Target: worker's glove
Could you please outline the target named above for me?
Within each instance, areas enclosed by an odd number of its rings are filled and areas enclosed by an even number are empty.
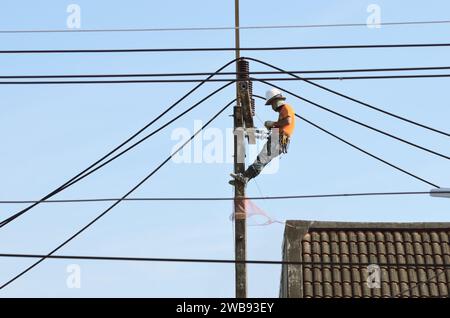
[[[266,121],[264,124],[264,126],[268,129],[272,129],[274,127],[275,123],[274,121]]]

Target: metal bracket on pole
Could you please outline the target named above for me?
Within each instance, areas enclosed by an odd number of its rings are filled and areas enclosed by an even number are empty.
[[[436,189],[432,189],[430,192],[430,196],[434,197],[449,198],[450,198],[450,188],[440,188]]]

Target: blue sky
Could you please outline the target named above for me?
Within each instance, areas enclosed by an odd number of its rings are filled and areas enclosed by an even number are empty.
[[[37,199],[67,180],[125,139],[193,87],[193,83],[171,84],[0,86],[0,181],[0,200]],[[231,202],[137,202],[121,204],[58,253],[66,254],[191,258],[234,258]],[[119,297],[232,297],[234,293],[234,266],[225,264],[175,264],[47,260],[0,292],[0,297]],[[278,195],[372,191],[428,191],[430,187],[385,166],[299,121],[288,155],[282,158],[278,174],[260,175],[258,183],[264,195]],[[62,29],[66,27],[66,7],[74,2],[81,6],[82,29],[111,28],[232,26],[234,22],[234,1],[131,1],[120,3],[81,1],[1,1],[0,29]],[[156,54],[0,55],[1,75],[102,73],[213,72],[234,57],[234,52]],[[241,0],[241,25],[344,23],[365,23],[367,6],[373,2],[381,6],[382,22],[448,19],[449,1],[323,1],[257,1]],[[271,216],[281,221],[291,219],[357,221],[450,221],[450,201],[422,196],[292,200],[255,202]],[[234,97],[234,88],[230,87],[125,156],[57,196],[63,198],[116,197],[122,195],[169,154],[175,143],[170,137],[175,128],[188,128],[192,133],[194,120],[206,120]],[[447,131],[450,99],[448,78],[430,79],[326,82],[322,84],[385,109]],[[30,34],[0,34],[0,49],[47,49],[187,47],[234,46],[233,30],[203,32]],[[242,30],[241,37],[242,46],[275,46],[449,42],[450,28],[444,25],[367,28],[338,28],[279,30]],[[0,249],[2,253],[47,253],[106,208],[108,203],[85,204],[43,204],[0,230]],[[427,66],[448,66],[448,48],[410,49],[250,52],[244,53],[290,70],[315,69]],[[288,96],[297,112],[370,151],[443,187],[450,186],[450,170],[446,161],[344,121]],[[176,164],[171,162],[139,189],[133,196],[232,196],[232,189],[227,183],[232,164]],[[300,82],[281,82],[284,87],[333,109],[420,144],[448,154],[448,139],[392,119]],[[248,228],[248,259],[281,260],[283,225]],[[250,265],[248,271],[249,297],[274,297],[278,295],[280,266]],[[0,259],[0,282],[6,281],[30,264],[32,260]],[[210,82],[163,119],[159,124],[179,113],[222,84]],[[68,288],[66,267],[71,264],[81,265],[81,289]],[[213,125],[223,131],[232,126],[231,109],[216,120]],[[1,205],[0,213],[2,219],[19,210],[23,205]],[[258,101],[257,111],[262,120],[274,119],[274,115]],[[259,196],[256,184],[249,183],[248,195]],[[268,86],[255,83],[255,93],[263,95]],[[252,70],[266,70],[261,66],[251,64]]]

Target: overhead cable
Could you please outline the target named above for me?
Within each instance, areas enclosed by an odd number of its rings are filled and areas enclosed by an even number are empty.
[[[44,49],[22,50],[0,50],[0,54],[61,54],[84,53],[147,53],[192,52],[205,52],[236,51],[236,47],[192,47],[188,48],[138,48],[116,49]],[[305,46],[289,46],[267,47],[244,47],[238,49],[241,51],[282,51],[305,50],[327,50],[350,49],[373,49],[396,48],[430,48],[449,47],[450,43],[409,43],[407,44],[374,44],[352,45],[327,45]]]
[[[189,72],[167,73],[130,73],[108,74],[48,74],[44,75],[40,74],[34,75],[0,75],[0,79],[30,79],[63,78],[86,78],[133,77],[178,77],[203,76],[218,75],[216,76],[233,75],[235,76],[241,74],[238,72],[234,72],[229,71],[225,72]],[[395,72],[418,71],[433,70],[437,71],[444,70],[450,70],[450,66],[427,66],[425,67],[408,67],[386,68],[368,68],[346,69],[305,70],[301,70],[281,71],[277,70],[273,71],[251,71],[247,73],[250,75],[262,75],[285,74],[315,74],[338,73],[384,72]]]
[[[138,84],[161,83],[191,83],[202,82],[205,80],[199,79],[148,79],[132,80],[122,79],[120,80],[82,80],[60,81],[0,81],[0,85],[66,85],[89,84]],[[407,75],[390,75],[368,76],[340,76],[318,77],[305,77],[301,80],[311,81],[309,80],[320,81],[333,81],[356,80],[369,80],[392,79],[407,79],[430,78],[446,78],[450,77],[450,74],[409,74]],[[283,77],[265,78],[257,78],[253,77],[254,80],[275,81],[297,81],[300,79]],[[217,79],[211,79],[206,82],[227,82],[236,79],[226,78],[221,78]]]
[[[428,148],[409,141],[400,137],[398,137],[392,134],[364,123],[345,115],[305,98],[298,95],[293,92],[271,83],[261,80],[260,81],[274,87],[291,95],[312,105],[318,108],[333,114],[346,120],[386,136],[418,149],[422,150],[429,153],[447,160],[450,160],[450,156],[441,153]]]
[[[384,164],[389,166],[411,177],[435,188],[440,188],[439,186],[430,181],[404,169],[376,155],[375,155],[368,151],[352,143],[322,127],[314,123],[303,116],[296,114],[295,116],[312,126],[340,141],[353,148],[383,163]],[[261,96],[257,95],[253,95],[254,97],[259,98],[265,100],[265,98]]]
[[[25,274],[45,260],[78,236],[104,216],[130,195],[147,181],[157,172],[172,159],[174,155],[180,151],[188,144],[202,131],[232,104],[236,101],[233,100],[223,107],[185,142],[180,146],[173,152],[160,164],[141,180],[119,199],[101,213],[95,218],[70,237],[55,248],[50,252],[12,278],[0,286],[1,290]]]
[[[161,113],[132,135],[120,144],[106,154],[70,179],[43,197],[37,202],[19,211],[13,215],[7,218],[0,222],[0,228],[9,223],[13,220],[27,212],[42,202],[52,197],[66,188],[70,184],[72,185],[74,181],[80,178],[94,168],[103,161],[130,142],[148,128],[188,97],[206,83],[206,81],[236,61],[235,58],[221,67],[214,73],[206,78],[204,82],[202,82],[197,85],[176,101],[171,105],[163,110]]]
[[[241,198],[248,200],[278,200],[301,199],[332,198],[361,197],[384,196],[413,196],[430,195],[431,191],[406,191],[384,192],[366,192],[344,193],[317,194],[272,196],[253,196]],[[168,202],[177,201],[232,201],[236,199],[233,197],[135,197],[133,198],[127,198],[122,201],[134,202],[157,201],[170,201]],[[117,201],[119,198],[86,198],[82,199],[59,199],[47,200],[41,203],[91,203],[102,202]],[[0,200],[0,204],[30,204],[40,201],[28,200]],[[450,191],[440,191],[441,194],[450,194]],[[303,116],[298,118],[304,120]]]
[[[439,186],[417,175],[397,166],[378,156],[377,156],[362,148],[353,144],[331,132],[315,124],[304,117],[296,114],[296,116],[303,120],[305,122],[318,129],[335,138],[357,150],[395,169],[420,181],[429,185],[436,188],[440,188]]]
[[[398,262],[345,262],[315,261],[287,261],[265,260],[245,260],[223,259],[189,258],[166,258],[144,257],[103,256],[75,255],[50,255],[50,256],[39,254],[0,253],[0,257],[11,258],[41,258],[45,257],[49,259],[69,260],[84,260],[107,261],[121,261],[144,262],[163,262],[186,263],[205,263],[232,264],[241,263],[265,265],[292,265],[315,266],[328,266],[337,267],[346,266],[359,267],[373,265],[377,265],[381,267],[418,268],[437,268],[439,269],[450,268],[450,264],[424,263],[410,262],[406,263]]]
[[[39,29],[5,30],[0,30],[0,34],[17,34],[50,33],[92,33],[143,32],[156,32],[201,31],[223,31],[240,29],[238,30],[256,30],[279,29],[297,29],[320,28],[353,27],[375,27],[390,26],[433,25],[446,24],[450,23],[450,20],[427,20],[423,21],[404,21],[380,22],[375,24],[359,23],[345,23],[323,24],[272,25],[261,25],[232,27],[223,26],[203,27],[178,27],[156,28],[120,28],[98,29]]]
[[[407,118],[393,113],[380,108],[347,95],[331,89],[298,76],[296,74],[287,72],[289,74],[295,78],[302,80],[309,84],[351,101],[359,104],[363,106],[384,114],[416,126],[426,129],[445,136],[450,137],[450,133],[440,130]],[[286,71],[269,63],[263,61],[255,58],[246,57],[245,59],[257,62],[279,71],[282,72],[286,72]]]

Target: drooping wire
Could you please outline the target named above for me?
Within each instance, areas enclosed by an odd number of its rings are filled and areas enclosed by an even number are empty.
[[[304,81],[309,84],[344,98],[376,111],[392,117],[400,120],[414,125],[434,132],[445,136],[450,137],[450,133],[440,130],[418,122],[393,113],[359,100],[326,87],[322,85],[312,82],[311,81],[298,76],[294,73],[288,72],[278,67],[271,64],[255,58],[245,57],[245,59],[257,62],[279,71],[290,75],[296,78]]]
[[[364,153],[369,156],[395,169],[416,179],[427,184],[432,186],[436,188],[440,188],[439,186],[421,177],[417,176],[417,175],[395,165],[363,149],[362,148],[351,143],[323,128],[315,124],[304,117],[296,114],[297,117],[301,119],[305,122],[316,128],[341,141],[359,151]]]
[[[84,175],[76,179],[67,185],[66,188],[74,184],[95,172],[121,156],[134,148],[171,124],[188,113],[196,108],[210,98],[224,89],[230,86],[235,81],[230,81],[230,82],[218,88],[184,111],[163,125],[149,134],[145,136],[127,148],[115,155],[109,159],[88,172]]]
[[[197,107],[202,103],[211,97],[232,84],[234,82],[230,82],[222,86],[211,93],[195,104],[160,127],[133,144],[127,148],[123,150],[109,159],[91,169],[90,170],[69,182],[60,188],[58,192],[60,192],[71,186],[97,171],[103,167],[116,159],[134,148],[140,144],[165,128]],[[0,228],[1,228],[28,211],[26,209],[7,218],[0,223]],[[34,204],[40,203],[40,200]]]
[[[414,178],[436,188],[440,188],[438,185],[431,182],[412,173],[381,158],[372,154],[365,150],[347,141],[328,131],[308,120],[302,116],[296,115],[296,116],[300,118],[305,122],[311,125],[333,137],[358,150],[375,159],[393,168]]]
[[[386,160],[379,157],[360,147],[355,145],[348,141],[325,129],[302,116],[296,114],[296,118],[297,117],[310,125],[331,136],[346,144],[359,151],[385,164],[399,171],[420,181],[436,188],[440,188],[439,186],[429,181],[391,163]],[[255,97],[260,99],[265,100],[265,98],[261,96],[257,95],[252,95]]]
[[[113,149],[96,161],[54,190],[49,193],[43,197],[37,202],[19,211],[10,217],[0,222],[0,228],[7,224],[21,215],[22,215],[36,206],[42,202],[52,197],[64,189],[75,180],[81,177],[92,169],[104,160],[126,145],[161,118],[168,112],[174,108],[203,85],[207,82],[206,81],[236,61],[235,58],[221,67],[214,73],[206,78],[205,77],[205,81],[198,84],[161,113],[140,129],[135,133]]]
[[[259,81],[276,88],[289,94],[314,106],[318,108],[333,114],[344,119],[371,130],[391,138],[406,144],[434,155],[445,159],[450,160],[450,156],[449,156],[419,145],[402,138],[396,136],[392,134],[364,123],[333,110],[310,100],[300,96],[288,90],[269,82],[263,80],[259,80]],[[257,80],[258,79],[250,78],[253,80]]]
[[[141,180],[125,194],[118,200],[106,209],[100,214],[95,218],[66,240],[55,248],[49,253],[27,268],[2,285],[0,288],[1,290],[25,274],[45,260],[71,241],[95,223],[109,212],[136,190],[154,175],[158,171],[173,158],[173,156],[184,148],[188,144],[202,131],[233,103],[236,101],[234,99],[222,108],[197,131],[184,143],[180,146],[160,164]]]

